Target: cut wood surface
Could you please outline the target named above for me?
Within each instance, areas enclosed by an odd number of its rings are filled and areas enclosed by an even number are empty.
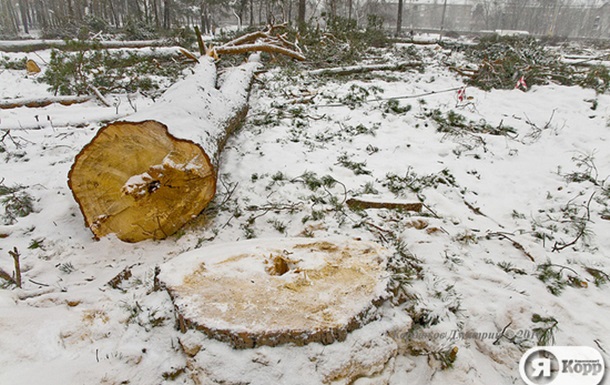
[[[380,64],[339,67],[326,68],[308,71],[307,73],[311,75],[345,75],[368,72],[389,70],[390,71],[403,71],[409,68],[420,67],[424,64],[420,62],[404,62],[400,63]]]
[[[414,200],[390,200],[373,197],[359,197],[357,198],[351,198],[346,201],[346,203],[350,209],[362,210],[363,209],[396,209],[410,211],[420,212],[423,206],[423,204]]]
[[[202,57],[190,76],[172,86],[152,108],[135,114],[122,121],[111,123],[101,128],[93,139],[78,154],[68,176],[69,185],[89,227],[98,238],[113,233],[122,241],[135,242],[147,239],[162,239],[174,233],[203,210],[215,194],[219,155],[229,134],[239,125],[247,113],[249,88],[258,63],[250,62],[228,70],[218,80],[215,64],[210,57]]]
[[[288,343],[299,345],[315,342],[326,344],[344,340],[348,333],[367,323],[375,313],[374,308],[386,298],[387,278],[386,264],[388,251],[375,243],[345,239],[312,240],[308,238],[255,239],[253,240],[208,246],[182,254],[160,266],[157,280],[168,291],[176,309],[178,321],[183,332],[189,329],[196,329],[211,337],[228,343],[237,348],[252,348],[263,345],[272,346]]]

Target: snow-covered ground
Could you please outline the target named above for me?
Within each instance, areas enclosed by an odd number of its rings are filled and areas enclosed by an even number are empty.
[[[23,289],[8,285],[0,291],[0,384],[221,384],[520,384],[518,361],[528,348],[544,342],[560,345],[585,345],[598,349],[608,363],[610,348],[610,281],[610,97],[577,87],[536,86],[527,91],[466,89],[466,99],[459,101],[456,90],[464,81],[440,63],[456,54],[433,47],[417,47],[426,61],[424,72],[380,73],[368,79],[319,78],[290,69],[275,69],[260,75],[251,95],[251,109],[244,127],[230,138],[222,156],[217,198],[201,216],[169,239],[128,244],[110,236],[95,242],[65,181],[75,155],[95,134],[101,121],[119,118],[152,105],[147,99],[116,99],[114,107],[102,107],[93,101],[78,105],[0,110],[1,144],[0,180],[5,187],[20,186],[34,198],[34,213],[12,221],[5,214],[0,229],[0,268],[9,273],[14,269],[9,251],[17,247],[21,262]],[[395,254],[389,268],[394,297],[379,308],[375,320],[350,334],[344,342],[238,350],[193,331],[183,334],[177,329],[169,294],[154,290],[154,268],[188,250],[251,238],[284,237],[345,237],[378,242]],[[50,94],[23,71],[0,70],[0,98],[31,97]],[[378,201],[422,200],[425,206],[420,214],[383,209],[351,210],[345,205],[346,198],[374,195]],[[462,115],[471,126],[487,126],[503,131],[505,135],[457,130],[439,133],[437,127],[450,111]],[[124,269],[132,274],[113,281]],[[35,54],[44,60],[50,54],[46,51]]]

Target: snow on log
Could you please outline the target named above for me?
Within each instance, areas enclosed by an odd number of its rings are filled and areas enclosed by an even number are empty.
[[[49,49],[58,49],[60,50],[73,49],[70,44],[70,41],[60,40],[18,40],[10,41],[0,41],[0,51],[7,52],[30,52]],[[85,45],[93,49],[132,48],[159,47],[168,46],[167,41],[161,40],[133,41],[99,41],[95,40],[85,41],[81,41],[73,40],[72,43],[78,43],[78,45]]]
[[[251,348],[264,345],[273,346],[288,343],[299,345],[315,342],[326,344],[344,340],[348,333],[367,323],[373,317],[375,308],[386,297],[387,275],[385,267],[388,256],[387,250],[374,243],[347,239],[317,240],[309,238],[283,238],[279,239],[259,239],[227,244],[212,245],[185,253],[160,266],[156,279],[169,293],[175,306],[181,330],[193,329],[201,331],[210,337],[226,342],[237,348]]]
[[[113,233],[122,241],[135,242],[147,239],[162,239],[174,233],[205,208],[215,194],[219,154],[228,136],[241,122],[247,113],[249,88],[258,63],[250,62],[228,70],[218,80],[215,64],[210,57],[202,57],[190,76],[172,86],[152,108],[132,115],[124,121],[118,121],[102,127],[91,141],[77,156],[68,176],[68,183],[89,227],[98,238]]]
[[[56,103],[68,106],[69,105],[87,102],[93,98],[90,96],[49,96],[51,97],[35,98],[27,98],[5,99],[0,99],[0,109],[9,109],[23,107],[35,108],[44,107]]]
[[[316,76],[323,75],[346,75],[376,71],[403,71],[409,68],[420,67],[424,64],[421,62],[400,62],[402,63],[386,64],[362,65],[341,67],[325,68],[308,71],[307,74]]]
[[[302,61],[306,60],[304,55],[291,49],[268,43],[264,42],[259,42],[261,43],[244,44],[236,46],[222,46],[214,48],[215,53],[219,55],[234,54],[239,54],[249,52],[260,52],[275,53],[285,55],[298,60]]]

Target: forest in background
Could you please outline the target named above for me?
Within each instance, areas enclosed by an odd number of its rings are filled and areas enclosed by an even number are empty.
[[[610,38],[610,6],[606,3],[580,3],[575,0],[486,0],[457,2],[441,0],[431,2],[370,0],[15,0],[0,0],[0,39],[10,39],[36,32],[36,36],[47,38],[87,37],[91,34],[104,33],[121,33],[125,39],[136,40],[152,39],[161,36],[175,36],[185,32],[185,27],[199,26],[205,34],[215,34],[219,28],[231,25],[240,28],[286,22],[302,28],[306,26],[323,29],[337,19],[345,19],[362,28],[366,27],[372,17],[377,17],[385,30],[398,36],[419,30],[473,32],[500,30],[522,30],[538,36],[604,38]]]

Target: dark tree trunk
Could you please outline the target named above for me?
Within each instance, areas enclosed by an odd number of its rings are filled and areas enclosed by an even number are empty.
[[[153,15],[155,24],[155,25],[158,29],[160,24],[159,21],[158,5],[157,0],[152,0]]]
[[[72,21],[74,18],[74,11],[73,9],[72,0],[67,0],[68,16],[69,21]]]
[[[112,19],[112,23],[115,27],[119,27],[119,22],[112,0],[107,0],[109,5],[111,15]]]
[[[353,4],[353,0],[348,0],[348,20],[351,20],[352,18]]]
[[[163,21],[163,28],[167,30],[170,29],[171,25],[171,0],[164,0]]]
[[[20,12],[22,24],[24,32],[24,33],[28,34],[29,32],[28,17],[28,4],[27,0],[20,0],[19,3]]]
[[[36,4],[37,6],[37,17],[39,25],[44,29],[47,29],[48,27],[47,17],[45,8],[42,0],[38,0]]]
[[[249,0],[250,16],[249,25],[252,26],[254,25],[254,4],[253,0]]]
[[[402,28],[403,7],[404,0],[398,0],[398,8],[397,17],[396,32],[396,36],[400,36]]]
[[[300,32],[303,33],[305,32],[306,24],[305,20],[306,14],[306,0],[299,0],[298,3],[297,24]]]
[[[10,32],[16,33],[19,28],[19,24],[13,5],[11,0],[4,0],[2,10],[2,21],[6,20],[6,24],[5,24]]]

